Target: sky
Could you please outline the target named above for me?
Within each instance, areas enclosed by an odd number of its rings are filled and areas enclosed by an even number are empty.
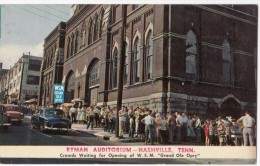
[[[1,27],[0,50],[0,60],[3,64],[3,69],[10,69],[10,67],[14,65],[23,54],[30,52],[31,55],[36,56],[43,56],[43,50],[44,40],[47,35],[57,26],[60,21],[67,21],[71,16],[70,4],[64,4],[56,5],[52,4],[42,5],[37,5],[22,4],[18,5],[14,4],[6,4],[1,6]]]
[[[1,20],[0,57],[0,62],[3,62],[3,68],[8,69],[15,64],[22,55],[29,52],[34,56],[43,56],[43,46],[45,37],[57,26],[60,21],[67,21],[71,16],[71,12],[70,8],[72,3],[78,4],[79,3],[87,3],[87,0],[55,0],[56,5],[52,4],[54,0],[26,0],[0,0],[1,8]],[[166,0],[162,3],[192,4],[197,3],[201,4],[205,3],[216,4],[236,4],[239,2],[236,0],[231,0],[227,2],[226,0],[216,0],[208,2],[208,0],[178,0],[174,1],[170,0]],[[134,0],[130,3],[145,3],[161,4],[163,1],[149,0]],[[124,0],[109,0],[111,1],[103,0],[99,0],[98,3],[129,3],[128,1]],[[240,0],[239,4],[245,3],[248,4],[259,4],[258,0]]]

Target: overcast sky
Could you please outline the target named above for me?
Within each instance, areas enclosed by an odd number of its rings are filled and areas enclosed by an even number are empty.
[[[25,4],[21,5],[1,5],[1,27],[0,50],[0,62],[3,62],[3,68],[8,69],[16,63],[23,53],[28,53],[29,51],[31,55],[38,56],[43,56],[43,46],[45,37],[57,26],[60,21],[66,21],[70,18],[71,12],[69,4],[63,5],[56,5],[52,4],[44,5],[32,5]]]

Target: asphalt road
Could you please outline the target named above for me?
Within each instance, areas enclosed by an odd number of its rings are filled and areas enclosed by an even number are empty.
[[[24,121],[21,125],[16,125],[10,126],[8,131],[4,131],[3,129],[0,129],[0,146],[12,146],[16,145],[29,146],[70,146],[77,145],[92,146],[96,145],[98,146],[102,145],[119,146],[141,146],[145,144],[141,142],[131,143],[125,143],[113,141],[107,141],[85,133],[79,132],[72,130],[65,134],[52,132],[42,133],[36,130],[30,128],[30,118],[26,117]],[[37,158],[15,158],[15,156],[12,158],[0,158],[0,164],[229,164],[253,164],[257,161],[253,160],[230,160],[224,159],[220,160],[212,159],[200,159],[196,160],[180,159],[151,159],[153,158],[145,159],[112,159],[108,158],[102,159],[89,159],[75,158],[71,159],[65,158],[57,159],[53,158],[49,159]]]

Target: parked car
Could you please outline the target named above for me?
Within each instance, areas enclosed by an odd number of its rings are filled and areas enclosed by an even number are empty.
[[[14,123],[18,123],[19,125],[23,122],[24,118],[24,114],[22,113],[19,105],[9,104],[3,104],[4,108],[4,109],[6,112],[12,124]]]
[[[8,127],[11,125],[10,120],[5,110],[3,105],[0,105],[0,127],[2,127],[6,130],[8,130]]]
[[[31,120],[31,128],[34,129],[38,129],[42,132],[49,130],[61,131],[68,132],[71,128],[71,123],[67,118],[62,110],[54,108],[41,108],[36,114],[32,115]]]

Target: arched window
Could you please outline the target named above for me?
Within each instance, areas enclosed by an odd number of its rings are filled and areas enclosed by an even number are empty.
[[[67,47],[67,60],[70,56],[70,38],[68,38]]]
[[[101,38],[102,34],[102,27],[103,29],[102,25],[104,16],[104,9],[102,8],[100,13],[100,17],[99,15],[100,19],[99,22],[100,20],[99,25],[99,38]]]
[[[96,41],[98,39],[98,35],[99,31],[98,32],[99,27],[98,16],[97,14],[94,19],[95,19],[94,28],[94,37],[93,41]]]
[[[78,49],[78,31],[76,31],[75,36],[75,45],[74,43],[75,47],[74,54],[77,53]]]
[[[88,40],[88,44],[91,44],[93,41],[93,28],[92,19],[90,19],[89,24],[89,33]]]
[[[93,64],[90,70],[89,79],[89,87],[91,87],[99,84],[99,79],[100,81],[99,76],[100,61],[98,60],[96,60]]]
[[[140,42],[138,36],[135,40],[133,50],[134,48],[133,53],[133,83],[136,83],[140,81]]]
[[[75,41],[74,34],[72,34],[71,40],[70,44],[71,42],[70,51],[70,56],[73,56],[74,48],[74,41],[75,43],[74,39]]]
[[[117,67],[118,63],[117,65],[118,51],[116,47],[113,53],[112,68],[112,89],[117,87]]]
[[[71,101],[74,97],[74,93],[75,89],[74,91],[75,85],[75,73],[71,71],[68,75],[66,79],[65,86],[65,102],[71,102]]]
[[[125,47],[125,59],[124,68],[124,72],[123,85],[126,85],[127,84],[128,70],[128,52],[129,52],[128,48],[128,44],[126,44]]]
[[[148,80],[152,78],[152,71],[153,57],[152,59],[153,55],[153,43],[152,36],[152,32],[151,29],[148,33],[146,41],[146,47],[145,62],[145,80]]]
[[[231,84],[231,50],[230,45],[227,39],[226,38],[223,42],[222,58],[223,60],[223,82],[226,84]]]
[[[191,30],[187,33],[186,44],[186,73],[188,77],[189,78],[193,78],[195,77],[197,72],[196,69],[196,64],[197,48],[197,41],[195,33]]]
[[[84,46],[85,44],[86,32],[86,28],[85,21],[83,21],[83,23],[81,31],[81,46],[80,47]]]

